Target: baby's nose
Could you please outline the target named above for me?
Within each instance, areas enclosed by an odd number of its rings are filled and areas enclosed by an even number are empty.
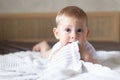
[[[71,38],[75,40],[77,39],[77,33],[76,32],[72,32],[71,34]]]

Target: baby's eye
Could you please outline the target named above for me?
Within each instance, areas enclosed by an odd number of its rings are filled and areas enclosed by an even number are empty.
[[[70,32],[72,30],[68,28],[69,29],[65,29],[66,32]]]
[[[78,29],[77,32],[82,32],[83,30],[82,29]]]

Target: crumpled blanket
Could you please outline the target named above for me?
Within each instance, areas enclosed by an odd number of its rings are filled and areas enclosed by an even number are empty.
[[[74,42],[63,47],[56,53],[55,52],[55,56],[53,53],[54,57],[48,62],[48,66],[53,66],[54,64],[54,68],[55,67],[58,68],[56,67],[68,69],[80,72],[81,74],[82,70],[82,67],[81,69],[82,65],[80,61],[79,61],[81,56],[80,55],[78,45],[78,41],[76,42]]]
[[[55,57],[51,60],[44,59],[40,57],[40,53],[38,52],[24,51],[12,53],[8,54],[9,55],[0,56],[0,80],[89,80],[120,80],[119,75],[120,77],[120,65],[118,64],[120,61],[118,56],[120,56],[120,51],[109,51],[111,52],[105,51],[97,51],[97,58],[100,62],[100,64],[93,64],[89,62],[85,62],[81,60],[78,59],[80,59],[80,55],[78,52],[77,43],[72,43],[74,44],[67,45],[63,48],[60,51]],[[116,65],[115,63],[116,61]]]

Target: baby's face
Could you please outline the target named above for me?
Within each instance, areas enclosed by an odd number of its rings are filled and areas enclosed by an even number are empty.
[[[57,36],[59,39],[62,45],[63,46],[69,43],[71,43],[75,41],[79,41],[79,42],[84,44],[86,41],[87,32],[86,21],[82,20],[83,19],[79,20],[72,17],[65,17],[64,15],[64,17],[59,23],[56,29]]]

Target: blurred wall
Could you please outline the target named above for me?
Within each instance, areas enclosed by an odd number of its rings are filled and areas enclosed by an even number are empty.
[[[0,0],[0,13],[27,13],[32,12],[30,13],[37,12],[56,12],[62,8],[63,7],[69,5],[74,5],[78,6],[82,8],[86,11],[120,11],[120,0]]]

